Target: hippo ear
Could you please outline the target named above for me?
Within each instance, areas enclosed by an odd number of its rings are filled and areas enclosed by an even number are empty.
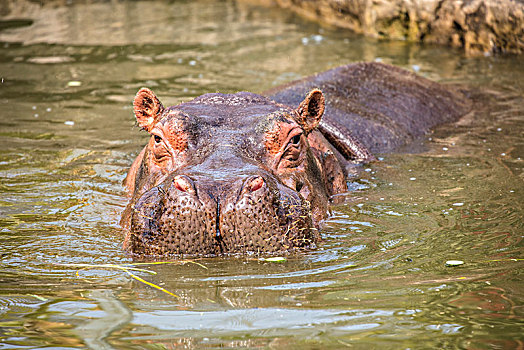
[[[325,99],[322,93],[319,89],[315,89],[310,91],[304,100],[300,104],[296,112],[296,121],[300,124],[307,134],[312,130],[316,128],[320,122],[325,108]]]
[[[141,88],[136,95],[133,103],[134,109],[134,113],[138,123],[142,128],[149,132],[151,131],[158,120],[164,109],[163,105],[161,103],[154,93],[150,89],[146,88]]]

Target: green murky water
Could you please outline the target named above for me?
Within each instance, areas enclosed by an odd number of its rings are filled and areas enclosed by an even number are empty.
[[[181,348],[301,348],[411,349],[448,348],[495,349],[523,347],[524,305],[523,248],[524,64],[523,57],[467,58],[453,49],[365,39],[345,32],[317,26],[280,10],[248,5],[244,1],[100,2],[89,4],[40,6],[24,0],[23,11],[2,18],[0,26],[0,348],[176,349]],[[134,271],[136,275],[178,295],[179,299],[139,282],[123,271],[104,268],[82,270],[62,264],[119,264],[133,262],[121,249],[122,236],[117,222],[126,202],[121,182],[147,136],[135,128],[130,101],[141,86],[151,87],[168,106],[207,92],[260,91],[325,69],[360,60],[380,60],[412,70],[437,81],[463,84],[490,92],[492,98],[456,125],[442,127],[417,144],[364,168],[344,203],[335,207],[323,230],[324,242],[320,249],[278,264],[247,259],[207,259],[190,264],[143,266],[157,275]],[[463,260],[463,266],[447,267],[447,260]]]

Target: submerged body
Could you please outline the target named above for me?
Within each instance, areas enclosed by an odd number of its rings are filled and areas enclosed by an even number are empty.
[[[212,255],[258,253],[283,253],[298,249],[313,248],[321,238],[316,226],[326,215],[331,195],[347,191],[347,165],[366,162],[375,159],[370,151],[388,151],[439,123],[455,120],[467,111],[468,103],[466,98],[437,84],[391,66],[364,63],[341,67],[268,93],[276,102],[264,96],[245,92],[234,94],[207,94],[180,105],[164,108],[152,91],[144,88],[139,91],[133,104],[138,124],[151,134],[151,138],[133,164],[125,181],[131,198],[122,218],[122,223],[127,232],[124,246],[134,253],[149,256]]]
[[[333,129],[344,135],[352,135],[372,153],[383,153],[390,152],[424,134],[437,125],[457,120],[471,109],[471,101],[458,89],[437,83],[397,67],[379,63],[358,63],[338,67],[322,73],[272,89],[265,94],[274,101],[292,106],[298,104],[307,92],[315,88],[320,89],[326,97],[326,111],[320,124],[320,129]]]

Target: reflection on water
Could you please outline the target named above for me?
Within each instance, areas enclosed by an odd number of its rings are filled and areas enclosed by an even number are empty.
[[[517,348],[522,341],[523,300],[522,285],[523,180],[524,68],[520,57],[466,58],[451,49],[371,40],[310,24],[282,11],[251,5],[247,1],[193,2],[136,1],[38,5],[27,0],[0,20],[0,97],[3,107],[0,119],[0,343],[2,347],[123,348],[230,347],[327,348]],[[455,125],[443,127],[398,154],[382,155],[383,161],[364,167],[349,185],[351,191],[324,224],[322,248],[275,264],[253,259],[202,259],[195,263],[144,266],[157,275],[135,272],[140,277],[179,296],[175,298],[113,269],[82,269],[65,264],[120,264],[133,262],[121,249],[122,236],[117,222],[126,201],[121,182],[146,137],[134,125],[130,101],[141,86],[149,86],[170,105],[207,92],[260,91],[334,66],[361,60],[379,60],[415,70],[431,79],[470,86],[477,103],[476,111]],[[446,267],[446,260],[464,260],[462,266]]]

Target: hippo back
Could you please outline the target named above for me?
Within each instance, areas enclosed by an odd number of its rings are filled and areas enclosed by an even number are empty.
[[[314,88],[322,90],[326,99],[326,108],[319,130],[335,130],[342,135],[351,135],[357,139],[373,153],[389,152],[423,135],[436,125],[454,121],[468,112],[471,108],[470,101],[461,91],[426,79],[403,69],[380,63],[373,62],[349,64],[267,91],[265,95],[277,102],[289,105],[295,105],[300,102],[306,92]]]

